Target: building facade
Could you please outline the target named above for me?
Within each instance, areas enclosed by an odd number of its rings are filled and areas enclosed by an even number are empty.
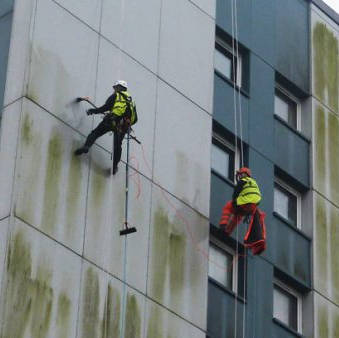
[[[339,243],[339,76],[338,55],[339,17],[320,0],[210,0],[86,0],[81,2],[64,0],[5,0],[0,3],[0,98],[1,115],[0,136],[0,338],[36,337],[225,338],[241,337],[270,338],[300,337],[339,338],[339,256],[336,249]],[[137,107],[139,118],[134,130],[142,145],[131,142],[128,220],[138,231],[126,237],[118,236],[124,222],[126,143],[117,175],[111,176],[112,135],[106,135],[98,140],[87,156],[75,157],[73,152],[102,118],[86,116],[87,103],[75,103],[77,96],[89,96],[96,105],[101,105],[112,92],[111,86],[118,79],[126,80]],[[250,167],[264,196],[259,208],[266,212],[267,250],[260,256],[254,256],[242,246],[246,225],[241,226],[228,238],[217,228],[222,207],[232,196],[235,170],[242,164]]]
[[[243,1],[217,0],[215,59],[210,222],[211,220],[208,314],[208,337],[339,337],[338,277],[339,257],[337,252],[339,227],[337,194],[338,186],[339,137],[338,94],[338,56],[339,16],[321,1],[288,0],[284,1]],[[234,184],[234,173],[243,158],[243,164],[250,167],[261,188],[263,199],[259,207],[266,212],[267,236],[267,250],[259,257],[254,257],[236,242],[243,239],[246,227],[242,225],[232,239],[226,238],[217,227],[222,206],[231,196]]]
[[[53,0],[17,0],[0,2],[1,46],[1,67],[0,90],[3,98],[0,149],[0,213],[1,337],[91,337],[205,337],[207,321],[207,289],[210,183],[210,146],[213,94],[213,63],[215,20],[215,3],[198,0],[151,0],[146,2],[125,0],[87,0],[83,1]],[[75,157],[72,152],[83,143],[87,135],[101,120],[100,116],[88,117],[85,110],[91,107],[84,103],[75,103],[75,97],[89,96],[95,104],[101,105],[112,92],[112,86],[118,78],[129,82],[129,90],[137,104],[139,121],[133,130],[143,146],[131,142],[130,156],[129,223],[137,228],[137,233],[121,238],[118,231],[123,228],[125,205],[125,177],[126,143],[116,176],[110,176],[112,136],[106,135],[98,140],[87,156]]]

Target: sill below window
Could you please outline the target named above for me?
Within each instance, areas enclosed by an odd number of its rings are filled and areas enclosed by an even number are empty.
[[[233,88],[234,88],[234,81],[228,78],[224,75],[218,71],[216,70],[214,70],[214,73],[219,77],[226,82]],[[249,93],[246,91],[241,87],[239,87],[236,83],[235,88],[235,89],[245,96],[245,97],[250,98]]]
[[[299,136],[301,138],[308,143],[311,143],[310,139],[309,139],[298,130],[293,127],[290,125],[285,121],[277,115],[274,114],[274,118],[285,126],[295,134]]]
[[[246,303],[246,300],[240,295],[236,293],[232,290],[228,288],[211,277],[209,276],[207,280],[216,286],[220,289],[227,293],[244,304]]]
[[[299,234],[309,241],[312,241],[312,239],[308,236],[300,229],[296,227],[293,223],[285,218],[279,214],[277,212],[273,211],[273,216],[277,218],[282,222]]]
[[[211,169],[211,173],[216,176],[223,181],[229,185],[233,187],[235,186],[235,183],[233,182],[228,178],[227,178],[224,176],[215,171],[216,170]]]
[[[273,317],[273,322],[281,327],[286,330],[293,334],[295,337],[299,337],[302,338],[303,336],[302,334],[289,327],[284,323],[279,320],[280,319],[274,318]]]

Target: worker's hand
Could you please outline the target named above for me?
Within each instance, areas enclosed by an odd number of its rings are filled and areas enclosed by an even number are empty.
[[[95,113],[95,109],[92,108],[87,110],[87,115],[91,115]]]

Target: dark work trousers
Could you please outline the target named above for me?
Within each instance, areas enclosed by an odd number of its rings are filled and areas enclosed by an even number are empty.
[[[86,140],[85,145],[87,148],[91,147],[98,138],[107,133],[113,131],[113,126],[112,124],[115,119],[115,117],[114,116],[106,115],[102,121],[99,124],[88,136]]]
[[[122,144],[125,134],[125,132],[123,131],[116,132],[118,131],[114,132],[114,147],[113,164],[113,168],[116,168],[121,158],[122,148]]]

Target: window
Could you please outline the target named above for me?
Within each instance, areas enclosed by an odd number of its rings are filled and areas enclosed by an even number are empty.
[[[235,292],[236,292],[236,280],[237,266],[236,262],[235,257],[231,250],[223,248],[224,246],[214,240],[210,242],[209,253],[209,271],[208,275],[213,279],[225,287]]]
[[[288,221],[293,225],[300,228],[301,212],[301,197],[299,193],[280,180],[276,180],[274,187],[274,211]]]
[[[235,150],[234,146],[229,143],[222,137],[216,134],[213,135],[211,154],[211,169],[216,173],[222,177],[234,182],[235,168],[239,168],[239,154]]]
[[[237,58],[232,51],[232,47],[225,42],[219,38],[217,38],[215,48],[214,63],[215,67],[215,71],[220,74],[224,77],[236,83],[237,86],[241,87],[242,63],[242,59],[239,54]]]
[[[301,332],[302,325],[301,320],[301,314],[302,300],[300,295],[294,290],[280,282],[276,280],[274,284],[273,295],[273,317],[292,329],[298,332]]]
[[[300,130],[300,124],[299,117],[300,105],[297,100],[292,95],[288,93],[280,87],[275,89],[275,104],[274,111],[276,115],[295,129]]]

